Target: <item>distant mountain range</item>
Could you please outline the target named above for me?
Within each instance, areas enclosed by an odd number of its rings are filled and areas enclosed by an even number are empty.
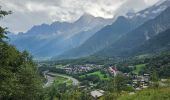
[[[76,21],[72,23],[64,22],[55,22],[50,25],[46,24],[38,25],[39,26],[34,26],[29,30],[25,33],[20,33],[17,35],[9,35],[11,44],[16,45],[17,48],[21,50],[27,50],[32,53],[35,57],[39,59],[42,58],[46,58],[59,55],[60,54],[72,48],[74,48],[80,45],[86,40],[90,37],[95,33],[105,26],[112,23],[113,19],[106,19],[98,17],[94,17],[94,16],[87,14],[85,14],[82,16]]]
[[[166,9],[166,8],[170,6],[170,0],[161,0],[154,5],[141,11],[137,13],[129,12],[129,14],[128,12],[126,16],[130,18],[133,18],[138,16],[138,17],[150,19],[156,18],[154,17],[156,16]]]
[[[138,46],[138,43],[135,39],[138,40],[143,37],[139,35],[143,34],[145,36],[143,40],[147,39],[147,40],[151,38],[151,35],[162,31],[165,30],[161,25],[161,23],[159,23],[155,25],[150,23],[154,22],[156,23],[156,19],[158,19],[159,18],[153,19],[156,17],[166,9],[170,4],[170,2],[168,1],[163,1],[165,2],[160,2],[146,9],[136,13],[126,13],[128,14],[124,17],[122,16],[117,18],[117,20],[111,25],[105,27],[96,33],[91,37],[84,43],[80,46],[64,53],[61,55],[55,58],[63,59],[66,58],[76,58],[88,56],[93,54],[96,53],[96,55],[106,56],[110,56],[123,54],[124,53],[120,51],[130,48],[130,46],[133,46],[128,42],[130,42],[133,44],[132,42],[136,43]],[[168,22],[161,22],[168,25],[169,22],[167,17],[165,20]],[[134,40],[134,41],[131,41],[133,38]],[[160,20],[158,21],[162,21],[164,20]],[[123,45],[122,46],[122,47],[119,46]],[[169,12],[164,12],[167,13]],[[153,32],[150,31],[152,30]],[[128,52],[123,52],[126,53]]]
[[[101,50],[110,45],[116,41],[124,34],[132,30],[137,26],[142,23],[139,22],[138,24],[134,23],[130,20],[122,16],[121,17],[117,17],[119,18],[111,25],[105,27],[96,33],[91,37],[84,43],[80,46],[71,50],[68,51],[59,56],[59,58],[74,58],[87,56],[92,54],[96,52]]]
[[[169,50],[170,42],[169,34],[170,30],[170,0],[163,0],[148,8],[143,10],[136,13],[132,12],[128,12],[125,16],[120,16],[115,19],[106,19],[98,17],[95,17],[91,15],[87,14],[82,15],[78,20],[72,23],[64,22],[55,22],[50,25],[46,24],[38,25],[39,26],[34,26],[29,30],[25,33],[20,33],[17,35],[9,35],[11,44],[15,44],[18,49],[23,50],[27,50],[32,53],[33,56],[38,59],[43,59],[52,58],[53,60],[66,59],[70,59],[84,57],[92,55],[95,56],[115,57],[116,56],[133,56],[141,54],[157,52],[165,50]]]
[[[127,55],[132,51],[147,41],[148,41],[153,38],[159,34],[163,33],[162,32],[167,30],[170,29],[170,7],[164,11],[157,17],[154,19],[148,21],[134,30],[128,33],[123,36],[117,41],[111,45],[107,47],[101,51],[97,53],[96,54],[96,55],[113,56],[122,56]]]

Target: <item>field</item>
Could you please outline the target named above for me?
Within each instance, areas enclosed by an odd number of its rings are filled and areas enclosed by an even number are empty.
[[[118,100],[170,100],[170,88],[164,88],[160,89],[148,89],[140,91],[135,94],[131,95],[127,94],[121,96]]]
[[[55,78],[54,84],[58,85],[61,84],[66,83],[67,85],[71,85],[72,83],[72,81],[67,78],[62,77],[60,76],[56,76],[56,80]]]
[[[65,66],[61,65],[56,65],[56,68],[63,68]]]
[[[104,74],[100,71],[96,71],[96,72],[86,74],[87,76],[94,75],[98,76],[101,80],[109,80],[111,78],[109,76]],[[81,77],[82,78],[86,76],[84,75],[83,75],[79,77]]]
[[[140,70],[141,72],[145,66],[145,64],[137,64],[139,65],[135,65],[135,69],[136,68],[133,72],[133,73],[138,74],[139,74]]]

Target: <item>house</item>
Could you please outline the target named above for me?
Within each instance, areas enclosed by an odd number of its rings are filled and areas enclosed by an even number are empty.
[[[99,98],[104,95],[104,91],[102,90],[95,90],[90,92],[91,96],[95,98]]]
[[[138,91],[140,89],[138,88],[143,89],[148,88],[148,87],[150,83],[150,75],[149,74],[145,74],[140,76],[138,75],[133,75],[132,78],[132,83],[133,81],[132,85],[135,89],[136,87]]]
[[[109,67],[109,69],[110,73],[114,75],[115,77],[117,75],[119,71],[118,71],[116,67],[112,66],[113,67]]]

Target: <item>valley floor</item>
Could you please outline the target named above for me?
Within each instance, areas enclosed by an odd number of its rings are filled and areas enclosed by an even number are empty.
[[[56,73],[48,72],[49,71],[44,71],[44,75],[47,80],[46,85],[45,83],[44,87],[48,87],[52,85],[55,81],[56,80],[61,81],[59,80],[64,79],[64,81],[60,83],[64,83],[71,82],[71,84],[75,86],[79,85],[80,82],[76,79],[70,76],[65,75]]]

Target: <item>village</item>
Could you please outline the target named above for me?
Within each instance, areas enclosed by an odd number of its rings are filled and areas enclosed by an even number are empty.
[[[64,72],[70,75],[82,75],[80,74],[91,75],[87,73],[94,73],[95,71],[102,70],[107,73],[110,77],[114,79],[115,76],[116,78],[116,75],[121,74],[125,76],[130,78],[131,82],[131,83],[125,85],[133,87],[135,91],[136,90],[137,91],[148,88],[152,82],[151,82],[150,78],[150,74],[146,73],[142,75],[140,75],[133,73],[134,74],[130,73],[124,73],[118,70],[117,67],[113,66],[108,67],[104,67],[104,65],[89,64],[81,65],[69,65],[69,64],[58,68],[57,66],[57,69],[60,69],[66,71]],[[91,96],[99,98],[100,97],[103,95],[104,95],[105,91],[100,89],[95,89],[90,92]],[[90,81],[90,87],[94,87],[95,85],[96,84]],[[88,87],[82,86],[78,86],[83,89],[85,88],[85,89],[89,88],[87,89],[93,89]],[[129,94],[133,94],[136,92],[132,92]]]
[[[95,87],[99,84],[97,83],[96,83],[92,80],[96,79],[94,76],[98,76],[99,77],[98,79],[105,81],[113,79],[114,80],[116,76],[120,74],[130,79],[130,82],[124,85],[134,88],[133,89],[135,90],[131,92],[129,92],[130,95],[135,94],[135,91],[139,91],[150,87],[151,86],[153,82],[151,80],[151,75],[148,73],[138,74],[130,72],[131,73],[124,73],[121,71],[115,66],[111,66],[107,67],[103,65],[92,64],[76,65],[72,65],[68,64],[63,66],[59,65],[47,65],[46,63],[46,66],[51,66],[57,70],[61,70],[58,72],[65,72],[63,73],[58,73],[61,74],[66,75],[75,79],[78,81],[76,85],[78,85],[78,86],[81,90],[88,91],[93,98],[99,98],[103,96],[107,91],[100,89],[102,88],[97,88]],[[85,81],[83,80],[88,80],[88,84],[89,83],[88,85],[83,83]],[[93,76],[90,80],[87,79],[90,77]],[[40,64],[40,66],[44,66],[44,64]],[[161,81],[167,81],[162,79]],[[130,66],[128,67],[133,67],[131,66]]]
[[[61,68],[59,68],[65,70],[67,73],[72,74],[86,73],[93,70],[102,69],[103,67],[103,65],[87,64],[83,65],[69,65],[69,64],[65,66]]]
[[[133,74],[131,73],[123,73],[116,68],[117,67],[112,66],[107,68],[103,68],[103,65],[87,64],[83,65],[67,65],[60,69],[62,69],[66,71],[66,73],[72,74],[87,73],[93,70],[99,70],[101,69],[106,71],[110,73],[109,74],[113,77],[114,77],[118,74],[122,74],[128,77],[131,77],[132,83],[133,84],[126,84],[132,86],[137,90],[140,90],[145,88],[149,88],[148,87],[151,83],[150,78],[150,74],[146,73],[145,73],[142,75],[138,75],[134,73]]]

